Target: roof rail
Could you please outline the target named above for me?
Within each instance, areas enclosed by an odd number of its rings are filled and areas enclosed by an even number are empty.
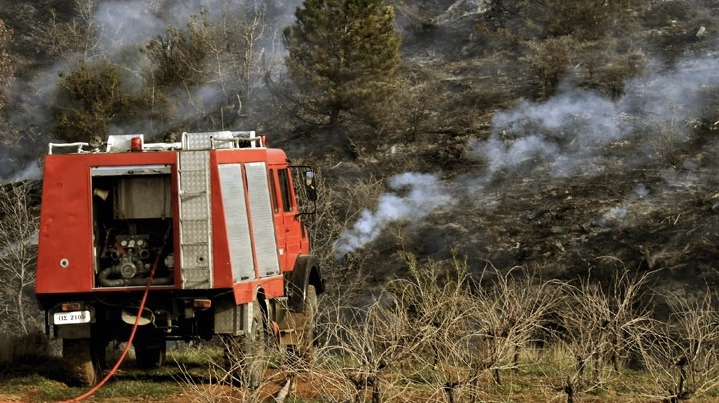
[[[216,132],[182,133],[180,142],[152,143],[144,143],[144,134],[133,134],[109,135],[102,151],[99,147],[86,142],[62,143],[49,143],[48,154],[53,154],[53,149],[64,149],[66,153],[96,153],[100,152],[115,153],[133,151],[154,151],[187,150],[233,149],[242,148],[266,148],[267,144],[265,136],[256,136],[255,131],[214,131]]]
[[[90,144],[86,142],[74,142],[72,143],[49,143],[48,148],[48,154],[53,154],[53,148],[76,148],[75,153],[87,153],[94,152],[98,149],[88,150],[83,149],[86,147],[90,148]]]
[[[188,133],[186,132],[182,133],[182,150],[230,149],[237,148],[257,148],[266,146],[266,142],[264,136],[256,136],[255,131],[220,131],[216,132]]]

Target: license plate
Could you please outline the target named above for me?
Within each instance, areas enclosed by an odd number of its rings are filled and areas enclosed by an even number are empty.
[[[56,313],[53,315],[54,325],[70,324],[74,324],[89,323],[91,319],[90,311],[73,311],[71,312],[64,312]]]

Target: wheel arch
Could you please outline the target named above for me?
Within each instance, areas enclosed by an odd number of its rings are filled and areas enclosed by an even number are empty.
[[[324,281],[322,277],[318,261],[313,255],[300,255],[297,259],[293,271],[289,272],[285,274],[285,293],[288,299],[287,302],[288,307],[294,312],[304,312],[304,303],[307,293],[307,289],[309,285],[313,285],[318,295],[324,292]]]

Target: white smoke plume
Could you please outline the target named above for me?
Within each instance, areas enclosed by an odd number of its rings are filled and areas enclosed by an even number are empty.
[[[650,191],[642,184],[638,184],[635,188],[633,193],[629,194],[622,204],[608,209],[597,220],[597,224],[601,226],[606,226],[619,225],[628,219],[628,215],[634,204],[642,201],[650,196]]]
[[[37,161],[33,160],[22,161],[18,161],[10,157],[0,158],[0,184],[16,182],[27,180],[39,180],[42,176],[41,170]]]
[[[374,212],[366,209],[361,212],[359,220],[350,228],[344,230],[334,244],[334,250],[337,258],[341,258],[375,240],[389,223],[396,221],[410,219],[421,219],[437,209],[443,207],[450,207],[454,204],[454,200],[442,185],[437,175],[410,172],[392,176],[387,183],[392,192],[384,193],[379,199],[377,208]]]
[[[639,165],[657,151],[653,148],[660,130],[671,130],[671,140],[677,144],[686,141],[690,134],[687,123],[697,116],[707,89],[719,87],[719,59],[709,58],[680,61],[672,68],[653,72],[628,82],[621,97],[615,100],[606,98],[592,91],[574,88],[566,90],[544,102],[525,102],[513,109],[494,113],[490,137],[484,141],[475,141],[469,145],[474,155],[487,162],[487,172],[476,179],[476,187],[481,190],[486,184],[505,173],[536,174],[538,168],[543,166],[552,177],[569,177],[577,175],[594,175],[602,173],[607,164],[617,162],[602,152],[610,145],[625,141],[632,150],[632,156],[624,156],[622,164]]]
[[[487,175],[492,176],[502,171],[513,171],[540,163],[549,163],[553,165],[552,172],[555,176],[568,176],[588,167],[583,157],[598,147],[619,139],[624,131],[620,112],[614,103],[592,92],[575,90],[558,96],[545,103],[538,104],[526,102],[515,109],[496,113],[493,118],[492,136],[486,141],[473,144],[473,150],[485,157],[488,165]]]
[[[468,194],[475,196],[483,192],[492,181],[502,179],[505,174],[535,177],[544,172],[554,178],[598,175],[606,172],[610,164],[621,164],[628,168],[640,165],[657,152],[651,148],[660,127],[671,130],[676,144],[686,141],[690,133],[687,121],[699,115],[703,93],[709,88],[719,87],[719,60],[707,58],[681,61],[670,69],[655,68],[653,72],[628,82],[621,97],[612,100],[592,91],[574,88],[566,89],[545,102],[525,102],[513,109],[494,113],[489,139],[470,143],[471,154],[486,161],[487,167],[483,173],[469,173],[464,183]],[[334,245],[336,254],[340,258],[376,239],[389,222],[409,218],[420,218],[430,214],[433,210],[451,205],[450,198],[442,188],[435,175],[422,177],[432,180],[424,184],[416,174],[405,174],[391,178],[390,187],[412,186],[406,197],[391,193],[382,194],[377,211],[364,210],[353,227],[344,231]],[[628,206],[650,193],[641,185],[624,205],[613,208],[598,220],[601,225],[624,219]],[[615,143],[631,151],[622,155],[605,152]]]

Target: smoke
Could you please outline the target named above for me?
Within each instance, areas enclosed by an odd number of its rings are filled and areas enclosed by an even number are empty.
[[[269,38],[273,32],[280,32],[293,21],[296,8],[301,4],[301,0],[294,0],[268,4],[260,3],[250,0],[207,0],[193,1],[157,0],[149,2],[145,0],[116,0],[100,2],[93,17],[93,22],[100,32],[100,46],[112,56],[127,52],[127,46],[135,48],[158,36],[164,34],[168,26],[183,28],[195,17],[204,16],[211,25],[225,25],[229,28],[238,23],[244,18],[252,18],[256,11],[264,10],[265,14],[263,32]]]
[[[554,97],[544,102],[525,102],[513,109],[495,113],[489,139],[470,143],[471,156],[487,162],[486,173],[475,178],[479,190],[503,174],[534,174],[546,171],[551,177],[560,178],[602,174],[609,164],[621,163],[636,166],[656,156],[658,144],[664,142],[660,145],[669,149],[688,140],[691,132],[687,123],[699,115],[703,99],[709,88],[719,87],[719,62],[714,57],[681,61],[671,69],[661,70],[657,67],[651,73],[627,82],[622,96],[615,100],[606,98],[592,91],[574,88],[564,90]],[[631,159],[625,154],[621,162],[606,150],[615,145],[622,145],[632,150]]]
[[[9,157],[0,158],[0,184],[10,183],[27,180],[39,180],[42,176],[40,166],[36,160],[19,161],[15,158]]]
[[[392,222],[403,220],[417,220],[426,216],[436,209],[443,207],[452,207],[455,199],[446,191],[437,175],[409,172],[390,177],[388,182],[389,188],[393,190],[380,196],[377,208],[374,212],[366,209],[361,212],[359,220],[349,229],[344,230],[334,244],[334,250],[337,258],[341,258],[357,249],[362,247],[377,238],[385,227]]]
[[[142,50],[149,41],[165,34],[169,25],[184,30],[193,17],[205,15],[211,27],[236,27],[246,18],[252,18],[256,10],[263,9],[262,33],[258,47],[268,65],[281,59],[286,53],[279,40],[282,30],[293,22],[296,8],[302,4],[302,0],[290,0],[278,2],[257,2],[253,0],[210,0],[188,1],[162,0],[103,0],[96,2],[97,6],[93,11],[87,8],[92,2],[79,2],[85,14],[76,16],[78,25],[89,25],[97,36],[80,45],[77,54],[58,57],[56,63],[27,69],[12,84],[12,100],[7,107],[10,130],[22,133],[35,133],[33,144],[51,142],[54,125],[53,110],[57,103],[59,73],[74,70],[77,60],[97,61],[108,60],[118,65],[130,78],[126,84],[128,88],[140,89],[149,62]],[[174,92],[170,101],[178,116],[163,123],[171,124],[207,115],[228,99],[228,94],[223,92],[228,86],[223,80],[237,79],[228,65],[217,66],[217,77],[207,77],[216,84]],[[112,133],[140,133],[161,135],[166,128],[144,119],[133,122],[112,121],[110,127]],[[0,179],[8,180],[25,168],[36,153],[24,153],[22,158],[7,151],[16,162],[0,169]],[[47,17],[38,6],[32,6],[36,18],[41,25]],[[255,113],[260,108],[251,104],[257,98],[251,100],[242,100],[245,107],[255,107]],[[0,157],[6,154],[4,147],[0,145]],[[215,63],[232,61],[216,59]],[[236,127],[236,129],[252,129],[252,127]]]
[[[597,220],[597,224],[603,227],[616,225],[620,225],[626,221],[629,215],[629,211],[632,209],[633,205],[645,199],[651,194],[644,184],[638,184],[635,188],[633,193],[629,194],[626,200],[620,205],[610,208],[601,215]]]
[[[156,36],[164,33],[167,24],[176,24],[181,21],[185,24],[189,14],[181,10],[174,15],[170,13],[165,14],[172,19],[165,22],[153,9],[161,10],[161,8],[155,8],[151,2],[135,0],[133,1],[106,1],[99,3],[92,20],[99,31],[99,46],[109,52],[111,57],[116,55],[127,46],[136,46]],[[195,2],[178,2],[182,4],[195,4]],[[176,10],[178,7],[169,7]],[[158,6],[164,8],[166,5]]]
[[[565,86],[557,95],[543,102],[524,102],[512,109],[496,112],[493,117],[490,135],[485,141],[475,140],[469,143],[470,157],[480,159],[486,163],[485,171],[466,174],[464,183],[467,197],[482,195],[491,183],[517,177],[534,178],[542,176],[553,178],[592,177],[618,169],[632,169],[660,157],[663,148],[670,151],[691,139],[693,121],[699,116],[706,96],[719,85],[719,60],[709,57],[680,60],[669,69],[654,63],[647,74],[627,82],[622,95],[615,99],[609,99],[593,91]],[[404,174],[390,180],[390,187],[411,186],[410,192],[403,197],[391,192],[381,196],[376,212],[365,210],[352,228],[344,231],[335,244],[335,252],[339,258],[375,240],[390,221],[424,217],[436,209],[451,206],[451,198],[434,176],[423,176],[424,182],[412,174]],[[638,185],[623,203],[608,210],[597,219],[599,226],[617,224],[628,218],[627,211],[633,205],[651,194],[644,185]],[[696,168],[696,162],[688,160],[681,163],[684,169]],[[413,178],[413,181],[401,181],[395,178]]]

